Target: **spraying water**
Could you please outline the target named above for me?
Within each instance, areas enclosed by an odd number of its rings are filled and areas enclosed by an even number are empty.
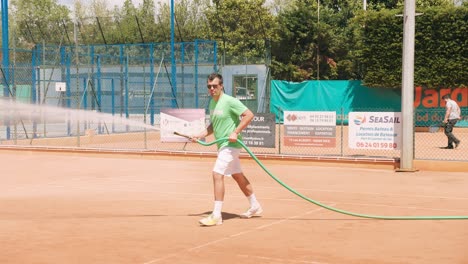
[[[82,134],[87,130],[96,130],[100,133],[108,133],[130,132],[148,130],[159,131],[159,128],[139,120],[130,119],[107,113],[103,113],[90,110],[84,110],[56,107],[48,105],[39,105],[24,103],[16,101],[4,99],[0,99],[0,138],[4,137],[8,129],[14,133],[17,138],[23,138],[61,136],[70,136]],[[138,116],[134,116],[140,119],[144,119],[142,115]]]

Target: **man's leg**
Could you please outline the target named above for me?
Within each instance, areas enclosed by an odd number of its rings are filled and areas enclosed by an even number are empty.
[[[452,133],[453,129],[453,122],[449,121],[448,121],[445,126],[444,128],[444,132],[447,137],[448,141],[447,148],[453,148],[453,144],[454,142],[453,137],[454,137]]]
[[[453,127],[456,125],[457,121],[458,120],[449,120],[448,123],[447,123],[444,131],[448,139],[448,147],[453,147],[453,144],[455,144],[455,149],[460,144],[460,140],[456,138],[454,134],[453,133]]]
[[[242,218],[250,218],[255,215],[258,216],[264,211],[256,198],[256,197],[253,191],[253,187],[243,173],[241,172],[242,173],[238,173],[232,174],[233,179],[236,181],[239,187],[249,201],[250,205],[250,208],[244,213],[240,214],[241,219]]]
[[[203,226],[212,226],[221,225],[223,221],[222,220],[222,209],[224,197],[225,188],[224,185],[224,175],[221,174],[213,171],[213,175],[214,197],[214,201],[213,210],[211,214],[209,216],[202,219],[198,222]]]
[[[229,149],[221,149],[218,154],[218,156],[214,166],[212,174],[213,182],[214,202],[213,211],[208,217],[204,218],[199,221],[201,225],[206,226],[211,226],[218,225],[222,224],[222,208],[224,199],[225,189],[224,180],[225,174],[229,174],[229,171],[232,164],[233,159]]]
[[[230,174],[230,169],[232,166],[233,158],[231,152],[229,148],[223,148],[219,150],[217,159],[212,172],[214,192],[215,207],[213,213],[217,216],[221,216],[221,207],[224,200],[225,190],[224,179],[225,175]]]
[[[456,137],[453,133],[453,129],[457,122],[457,120],[449,120],[449,123],[451,123],[452,130],[450,134],[451,139],[452,137],[452,142],[454,143],[454,147],[457,148],[459,146],[460,142],[461,141],[457,138]]]
[[[244,194],[247,197],[253,194],[253,189],[250,183],[243,173],[241,172],[242,173],[238,173],[232,174],[232,178],[236,181],[239,187]]]
[[[213,173],[214,194],[215,206],[213,212],[214,216],[221,216],[222,202],[223,204],[225,191],[224,179],[224,175],[214,172]]]

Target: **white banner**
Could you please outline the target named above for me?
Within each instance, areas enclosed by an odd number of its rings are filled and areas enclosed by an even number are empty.
[[[285,146],[297,146],[320,147],[325,147],[332,148],[336,146],[336,112],[302,111],[284,111],[284,131],[285,131],[283,139]]]
[[[349,139],[349,147],[353,149],[400,149],[401,141],[401,112],[349,112],[349,120],[348,131]]]
[[[190,136],[194,135],[199,133],[205,129],[205,109],[161,109],[160,121],[161,137],[161,142],[189,142],[189,140],[185,138],[180,136],[174,135],[174,132],[176,132]]]

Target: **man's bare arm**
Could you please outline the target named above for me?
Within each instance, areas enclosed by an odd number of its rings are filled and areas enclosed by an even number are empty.
[[[254,117],[254,115],[252,111],[248,109],[245,111],[240,115],[241,121],[234,131],[231,134],[229,138],[229,141],[233,142],[237,141],[237,137],[242,131],[244,129],[248,126]]]
[[[448,122],[448,120],[450,113],[452,109],[452,108],[451,106],[447,106],[444,120],[443,122],[446,123]]]
[[[202,131],[198,134],[191,137],[191,139],[194,143],[195,142],[200,139],[204,138],[212,134],[213,132],[213,128],[211,123],[206,129]]]

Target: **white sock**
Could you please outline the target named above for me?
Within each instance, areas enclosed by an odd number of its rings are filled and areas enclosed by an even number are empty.
[[[215,201],[214,204],[214,208],[212,213],[214,217],[221,217],[221,213],[222,209],[223,201]]]
[[[251,207],[254,208],[259,207],[260,205],[256,198],[255,194],[251,194],[251,195],[247,197],[249,201]]]

